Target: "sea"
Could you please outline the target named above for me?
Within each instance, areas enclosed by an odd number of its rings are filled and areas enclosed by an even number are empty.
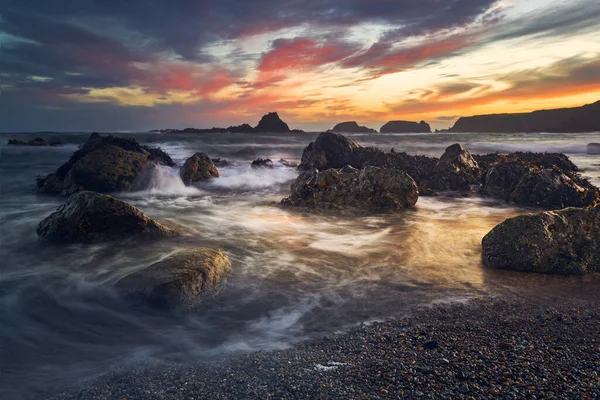
[[[299,171],[276,162],[281,159],[299,163],[303,150],[319,133],[277,134],[222,134],[118,133],[146,144],[162,147],[180,165],[196,151],[229,161],[231,165],[219,168],[220,178],[193,186],[184,186],[176,168],[156,166],[147,186],[135,192],[113,193],[158,221],[181,227],[182,238],[149,242],[126,241],[94,244],[54,245],[43,242],[36,235],[36,225],[64,202],[65,198],[36,194],[35,178],[55,171],[89,137],[89,133],[45,133],[41,134],[1,134],[0,145],[0,392],[5,399],[42,398],[113,370],[148,362],[186,363],[215,360],[249,352],[283,349],[361,324],[409,315],[419,307],[483,297],[519,296],[543,301],[560,295],[575,298],[600,296],[600,276],[560,277],[492,270],[481,265],[481,238],[497,224],[519,214],[536,211],[476,195],[453,195],[420,198],[414,209],[397,212],[378,212],[358,216],[341,213],[315,213],[300,209],[281,209],[278,204],[287,195]],[[223,249],[232,260],[232,271],[222,292],[193,312],[135,310],[115,293],[113,283],[178,251],[197,247],[213,247]],[[362,145],[439,157],[450,144],[460,143],[473,154],[520,151],[565,152],[593,183],[600,186],[600,156],[586,154],[586,144],[600,141],[600,133],[578,134],[541,133],[529,134],[442,133],[438,134],[348,134]],[[37,137],[61,141],[64,145],[49,147],[7,146],[8,138],[27,140]],[[276,168],[253,169],[250,162],[257,157],[274,159]],[[255,156],[235,156],[236,151],[252,146]]]

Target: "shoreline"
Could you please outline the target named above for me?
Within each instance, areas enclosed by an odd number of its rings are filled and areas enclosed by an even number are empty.
[[[474,398],[600,398],[600,313],[600,300],[566,300],[562,298],[541,301],[517,297],[503,299],[485,298],[456,303],[444,303],[419,307],[411,316],[363,325],[345,332],[302,343],[286,350],[240,354],[209,362],[186,364],[154,363],[150,365],[117,369],[50,398],[56,400],[79,399],[185,399],[196,398],[231,399],[362,398],[424,398],[439,399]]]

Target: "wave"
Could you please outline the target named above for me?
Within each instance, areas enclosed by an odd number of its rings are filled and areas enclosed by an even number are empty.
[[[283,184],[293,180],[297,177],[298,173],[294,168],[279,166],[276,163],[274,168],[252,168],[248,165],[225,168],[220,169],[220,177],[208,183],[209,187],[229,189],[263,189]]]
[[[172,196],[176,197],[181,196],[198,195],[202,193],[198,188],[191,186],[186,186],[183,182],[179,174],[179,169],[155,164],[148,168],[138,177],[134,183],[132,192],[127,194],[127,196],[145,196],[147,195]]]

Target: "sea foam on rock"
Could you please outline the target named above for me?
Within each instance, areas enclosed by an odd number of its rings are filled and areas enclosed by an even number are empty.
[[[44,178],[38,178],[37,183],[38,191],[47,194],[70,195],[83,190],[87,190],[104,193],[130,190],[132,184],[145,168],[154,163],[173,167],[175,164],[168,154],[158,148],[153,148],[140,145],[136,140],[110,136],[104,136],[94,133],[88,139],[82,147],[72,155],[69,160],[58,168],[56,172],[48,175]]]
[[[414,206],[418,199],[419,194],[417,184],[407,173],[398,170],[375,167],[369,167],[359,170],[350,166],[346,166],[340,169],[313,170],[302,173],[291,185],[291,195],[287,198],[282,200],[281,205],[286,206],[303,207],[317,209],[341,209],[345,208],[368,209],[400,209]]]
[[[180,171],[180,175],[183,182],[188,186],[196,182],[209,180],[210,179],[219,177],[219,172],[212,159],[204,153],[196,153],[186,160]]]
[[[591,209],[577,208],[568,208],[557,211],[552,211],[521,215],[507,220],[498,225],[483,238],[482,245],[484,263],[490,267],[520,271],[567,275],[600,272],[600,206]]]
[[[177,236],[177,231],[154,220],[132,205],[117,199],[111,196],[89,191],[83,191],[73,195],[53,213],[40,222],[37,228],[37,234],[44,239],[55,242],[93,242],[111,239],[120,239],[134,236],[151,238]]]
[[[142,270],[127,276],[116,283],[116,289],[129,300],[144,303],[157,308],[176,309],[194,309],[204,300],[218,293],[231,269],[231,264],[228,256],[219,249],[199,248],[180,251],[173,255]]]

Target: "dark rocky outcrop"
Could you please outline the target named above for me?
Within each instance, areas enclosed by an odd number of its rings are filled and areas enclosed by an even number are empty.
[[[586,148],[588,154],[596,155],[600,155],[600,143],[589,143],[586,147]]]
[[[413,179],[405,172],[392,169],[369,167],[359,170],[349,166],[339,169],[330,169],[322,171],[313,170],[302,173],[291,186],[291,195],[281,201],[281,206],[304,207],[314,209],[390,209],[395,210],[414,206],[418,199],[419,194],[417,185]]]
[[[255,151],[256,150],[252,147],[246,146],[248,147],[245,147],[232,153],[232,155],[240,157],[252,157],[256,155]]]
[[[510,133],[527,132],[591,132],[600,131],[600,100],[598,102],[580,107],[536,111],[529,113],[501,114],[482,115],[459,118],[451,129],[452,132]]]
[[[133,182],[142,172],[146,167],[155,163],[171,166],[175,165],[172,159],[161,149],[140,145],[136,140],[111,136],[104,136],[94,133],[79,150],[75,152],[67,162],[58,168],[56,172],[45,177],[37,179],[38,192],[49,194],[69,195],[84,190],[89,190],[103,193],[123,191],[129,190]]]
[[[293,162],[288,161],[284,159],[281,159],[277,162],[280,164],[285,167],[293,168],[297,168],[298,166],[298,164]]]
[[[185,185],[190,185],[196,182],[205,181],[210,179],[219,177],[219,172],[212,160],[206,153],[196,153],[185,161],[184,165],[180,168],[180,176]]]
[[[256,132],[265,133],[289,133],[290,130],[287,124],[283,121],[280,118],[276,112],[270,112],[262,117],[255,129]]]
[[[198,249],[181,251],[140,271],[127,276],[116,283],[116,289],[129,300],[136,302],[142,302],[153,307],[164,309],[181,309],[188,310],[198,307],[202,301],[217,294],[224,284],[231,268],[231,264],[228,256],[219,249],[200,248]]]
[[[9,139],[8,144],[8,145],[31,146],[37,147],[50,146],[54,146],[62,144],[61,143],[61,142],[56,140],[52,141],[48,141],[42,138],[37,138],[27,141],[26,141],[18,139]]]
[[[231,165],[227,160],[219,158],[213,158],[212,160],[214,164],[217,168],[222,167],[226,167]]]
[[[592,209],[574,208],[568,208],[558,211],[553,211],[522,215],[507,220],[497,226],[483,238],[482,245],[484,263],[490,267],[520,271],[567,275],[600,272],[600,206]]]
[[[493,164],[510,160],[519,161],[528,165],[540,168],[551,168],[556,167],[566,172],[576,172],[580,170],[578,168],[574,163],[570,161],[569,157],[561,153],[544,153],[522,152],[515,152],[507,154],[494,153],[483,155],[473,155],[473,157],[478,163],[482,170],[486,170]]]
[[[274,168],[274,164],[272,160],[268,159],[259,158],[255,160],[254,160],[251,165],[252,168]]]
[[[446,148],[445,152],[435,166],[431,175],[423,185],[435,191],[458,190],[470,190],[471,186],[480,182],[481,170],[476,160],[472,157],[470,153],[459,144],[455,144]]]
[[[39,223],[37,230],[38,236],[53,242],[82,242],[87,243],[111,239],[119,239],[134,236],[152,238],[174,236],[178,233],[173,229],[159,223],[148,217],[134,206],[110,196],[88,191],[82,191],[70,197],[65,204],[59,207],[56,211]]]
[[[390,121],[381,127],[380,133],[431,133],[431,129],[429,125],[424,121],[419,122],[419,123],[411,121]]]
[[[372,129],[365,126],[360,126],[357,122],[353,121],[343,122],[338,124],[333,127],[332,131],[338,133],[377,133],[376,129]]]
[[[515,157],[502,157],[498,162],[491,165],[483,174],[481,191],[484,195],[525,206],[543,207],[549,209],[568,207],[585,207],[596,204],[600,199],[600,190],[575,172],[568,169],[564,170],[554,165],[548,168],[532,164]]]
[[[310,143],[304,150],[299,168],[302,170],[340,168],[346,165],[359,169],[369,166],[375,166],[385,168],[392,168],[405,171],[419,183],[423,180],[428,179],[439,159],[423,156],[414,156],[403,153],[392,152],[386,153],[373,147],[362,147],[357,142],[342,135],[329,131],[320,134],[315,141]]]

